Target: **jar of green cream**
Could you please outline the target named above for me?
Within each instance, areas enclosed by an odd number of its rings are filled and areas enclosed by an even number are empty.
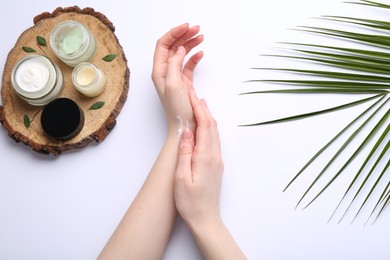
[[[51,32],[50,37],[50,44],[54,54],[66,64],[70,66],[74,67],[80,63],[83,62],[91,61],[95,55],[96,49],[96,42],[94,37],[92,33],[82,24],[78,22],[71,20],[66,20],[56,25]]]
[[[11,80],[12,86],[17,95],[19,96],[31,105],[40,106],[44,105],[48,103],[59,96],[63,87],[63,76],[61,71],[58,66],[47,57],[40,55],[29,55],[19,60],[15,65],[11,74]]]

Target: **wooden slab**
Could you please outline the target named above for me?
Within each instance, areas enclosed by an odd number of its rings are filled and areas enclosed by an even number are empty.
[[[56,8],[52,13],[42,13],[34,18],[34,26],[23,32],[17,41],[13,49],[9,52],[3,73],[1,95],[3,104],[0,108],[0,121],[7,131],[9,136],[17,142],[22,142],[37,152],[41,153],[58,155],[65,151],[83,148],[92,141],[102,142],[116,124],[116,119],[126,100],[129,87],[130,72],[127,66],[127,61],[122,48],[114,33],[115,29],[111,21],[101,13],[95,11],[91,8],[81,9],[77,7]],[[85,113],[85,124],[81,132],[71,140],[63,141],[52,139],[45,134],[40,123],[40,117],[43,107],[31,106],[14,93],[11,83],[11,72],[17,61],[28,54],[22,50],[23,45],[37,50],[34,54],[38,54],[46,56],[53,60],[62,70],[64,77],[64,89],[59,97],[66,97],[74,100]],[[91,61],[104,71],[107,79],[107,85],[105,90],[99,97],[88,98],[76,91],[72,84],[71,77],[72,67],[67,66],[55,56],[50,47],[49,41],[52,28],[62,20],[74,20],[82,23],[93,33],[96,39],[97,48],[95,58]],[[99,101],[104,101],[105,105],[97,110],[89,110],[90,106]],[[109,63],[101,59],[108,54],[117,54],[116,58]],[[47,46],[42,46],[37,43],[36,36],[43,36],[47,42]],[[31,120],[30,128],[26,128],[23,118],[26,114]]]

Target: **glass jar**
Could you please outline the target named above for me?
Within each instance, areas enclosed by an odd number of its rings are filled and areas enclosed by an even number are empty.
[[[50,44],[54,54],[66,64],[73,67],[82,62],[91,61],[96,53],[96,42],[94,37],[92,33],[82,24],[78,22],[71,20],[65,20],[55,26],[51,32],[50,37]]]
[[[41,55],[29,55],[18,61],[14,67],[11,74],[11,81],[14,91],[23,99],[31,105],[40,106],[45,105],[60,95],[63,87],[63,75],[57,64],[56,64],[46,57]]]
[[[72,74],[72,80],[73,84],[78,91],[85,95],[89,97],[95,97],[101,94],[105,90],[106,84],[106,78],[104,72],[97,67],[97,66],[93,64],[88,62],[83,62],[85,63],[81,63],[74,68]]]

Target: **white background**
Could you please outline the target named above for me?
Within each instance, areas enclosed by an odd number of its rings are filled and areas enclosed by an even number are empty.
[[[272,118],[275,111],[289,112],[298,104],[310,109],[315,104],[321,103],[322,99],[313,100],[271,96],[238,96],[254,86],[243,81],[268,76],[249,68],[269,66],[267,59],[257,54],[272,52],[275,42],[305,40],[306,34],[288,30],[299,25],[310,25],[312,18],[327,14],[373,14],[383,18],[383,11],[352,6],[337,0],[299,0],[291,1],[241,0],[206,0],[188,1],[184,0],[102,1],[25,1],[15,0],[1,3],[0,29],[0,71],[3,71],[7,55],[21,33],[33,25],[33,17],[45,11],[52,11],[59,6],[91,7],[105,14],[115,25],[116,33],[127,57],[131,74],[129,95],[115,127],[103,143],[90,145],[79,151],[69,152],[57,157],[37,154],[22,144],[17,144],[1,129],[0,136],[0,259],[12,260],[33,259],[95,259],[127,209],[142,184],[162,145],[165,135],[165,123],[162,109],[150,78],[155,41],[170,28],[185,22],[200,26],[206,40],[199,49],[204,50],[205,56],[197,71],[195,83],[198,95],[205,98],[219,124],[226,167],[223,186],[222,211],[224,221],[249,259],[389,259],[388,232],[390,225],[389,212],[385,212],[376,224],[364,226],[365,218],[360,218],[351,225],[352,215],[338,225],[336,220],[326,223],[342,194],[337,185],[306,210],[293,209],[308,182],[304,180],[297,182],[291,189],[283,193],[283,188],[306,161],[356,113],[352,111],[293,123],[246,128],[237,125]],[[164,259],[203,259],[184,224],[178,218]],[[338,186],[344,188],[348,184],[346,180]]]

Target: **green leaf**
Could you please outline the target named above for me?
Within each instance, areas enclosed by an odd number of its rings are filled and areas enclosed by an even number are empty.
[[[371,213],[366,222],[366,224],[373,215],[378,208],[381,203],[383,203],[390,194],[390,189],[389,191],[390,183],[389,181],[387,185],[384,189],[374,208],[371,212]],[[376,218],[374,221],[375,222]]]
[[[375,90],[367,89],[367,91],[362,90],[358,89],[344,88],[327,88],[315,87],[311,88],[307,87],[308,88],[290,89],[266,90],[261,91],[257,91],[242,93],[240,95],[264,94],[386,94],[386,91],[380,90]]]
[[[255,126],[271,124],[279,123],[302,119],[327,113],[337,111],[343,109],[361,104],[377,98],[383,95],[381,94],[370,97],[362,99],[348,103],[342,104],[344,105],[337,106],[322,110],[310,112],[309,113],[301,114],[283,118],[268,121],[250,124],[242,125],[240,126]]]
[[[324,16],[324,18],[322,19],[329,20],[339,22],[349,23],[350,24],[355,24],[360,26],[383,30],[389,30],[390,28],[390,23],[388,22],[381,21],[369,19],[356,18],[352,17],[338,16]]]
[[[345,31],[330,29],[317,27],[303,26],[302,32],[303,31],[304,31],[332,37],[351,40],[356,41],[363,43],[381,47],[388,48],[390,47],[390,36],[384,35],[366,34],[349,32]]]
[[[386,129],[382,134],[373,147],[360,167],[360,168],[353,179],[336,208],[333,213],[329,220],[333,217],[339,207],[346,197],[349,192],[352,188],[356,182],[358,178],[363,172],[363,171],[366,167],[373,157],[373,156],[383,142],[386,136],[390,129],[390,125],[388,125]],[[368,179],[371,175],[375,168],[375,166],[373,166],[368,174],[366,174],[366,177],[364,181],[361,185],[359,189],[355,194],[346,210],[345,210],[343,215],[339,221],[340,222],[344,217],[350,208],[360,192],[366,183]],[[379,109],[376,111],[378,111],[386,104],[389,99],[387,101],[383,103]],[[381,160],[377,160],[378,163]],[[377,163],[374,164],[377,165]]]
[[[333,182],[337,178],[365,147],[368,143],[375,135],[383,124],[384,124],[390,113],[387,113],[377,124],[366,137],[353,154],[339,170],[334,176],[324,187],[305,207],[306,208],[316,200]],[[329,166],[341,155],[343,151],[354,139],[371,120],[381,109],[377,109],[358,129],[354,132],[337,152],[332,158],[321,173],[317,177],[313,183],[310,186],[298,203],[299,204],[309,191],[314,185]],[[386,100],[389,101],[389,99]]]
[[[48,45],[47,44],[47,43],[44,37],[41,36],[37,36],[36,38],[39,45],[44,46]]]
[[[327,46],[312,44],[297,43],[281,42],[281,44],[292,45],[300,46],[305,47],[312,47],[329,50],[335,51],[339,51],[344,53],[363,55],[369,58],[377,57],[382,58],[390,58],[390,54],[386,52],[377,51],[362,49],[346,48],[334,46]],[[350,56],[353,57],[355,56]]]
[[[355,124],[362,118],[372,111],[376,106],[382,102],[385,97],[384,95],[382,98],[377,101],[358,116],[345,127],[335,136],[324,146],[308,161],[294,177],[288,184],[284,189],[283,191],[286,191],[293,182],[304,172],[306,168],[308,168],[311,164],[313,162],[329,147],[340,137]]]
[[[96,110],[102,108],[104,106],[105,102],[101,101],[95,103],[88,109],[92,110]]]
[[[390,9],[390,5],[388,5],[372,1],[364,0],[359,1],[361,2],[349,2],[349,1],[345,3],[347,3],[356,4],[369,6],[373,7],[377,7]]]
[[[28,116],[29,115],[24,115],[24,120],[23,118],[24,124],[27,130],[30,126],[30,122],[31,124],[30,119]]]
[[[364,74],[351,73],[339,72],[328,71],[312,70],[294,69],[272,68],[261,68],[264,70],[270,70],[283,71],[292,72],[300,74],[304,74],[316,76],[321,77],[337,79],[350,80],[354,80],[349,82],[352,86],[357,80],[361,81],[376,82],[384,82],[389,83],[389,89],[390,87],[390,77],[372,75]]]
[[[390,193],[389,186],[390,188],[390,183],[389,181],[386,187],[383,191],[381,196],[378,200],[378,201],[370,215],[369,218],[371,218],[371,217],[380,204],[384,204],[383,205],[374,221],[375,222],[386,206],[388,206],[390,198]],[[386,171],[389,167],[389,162],[388,162],[386,168],[385,166]],[[368,219],[366,223],[367,223],[369,219]]]
[[[24,51],[28,53],[36,52],[36,50],[32,48],[25,46],[22,47],[23,51]]]
[[[376,161],[374,165],[370,171],[367,175],[364,181],[364,182],[359,189],[359,193],[363,187],[366,183],[366,182],[369,178],[374,170],[375,170],[379,163],[380,163],[384,160],[382,160],[386,152],[389,150],[390,146],[390,142],[388,142],[385,148],[381,153],[379,157]],[[388,165],[381,173],[375,182],[370,191],[366,197],[364,201],[361,205],[357,213],[356,214],[354,219],[357,217],[366,203],[382,178],[386,172]],[[354,195],[357,196],[357,195],[358,194]]]
[[[335,59],[327,59],[319,58],[316,56],[307,57],[297,56],[270,55],[269,55],[267,56],[271,56],[283,58],[298,59],[327,65],[334,68],[335,67],[350,70],[360,71],[372,73],[379,73],[384,74],[389,71],[390,67],[390,66],[374,64],[367,62],[363,62],[358,60],[354,60],[350,59],[351,60]]]
[[[115,54],[109,54],[104,57],[102,59],[107,62],[110,62],[116,58],[118,56]]]
[[[267,94],[287,94],[304,95],[310,99],[310,94],[364,95],[371,94],[366,98],[358,98],[356,102],[347,103],[322,110],[292,115],[286,117],[243,126],[258,126],[267,124],[288,122],[339,110],[362,104],[369,104],[369,108],[355,118],[320,149],[299,171],[288,184],[284,190],[288,189],[314,161],[319,162],[322,157],[326,156],[325,151],[330,152],[330,156],[321,168],[317,172],[299,200],[297,206],[301,203],[304,198],[309,199],[304,208],[310,205],[346,172],[351,168],[355,171],[347,188],[341,194],[341,198],[329,221],[334,215],[343,201],[348,200],[340,222],[348,212],[356,209],[355,218],[362,213],[362,209],[370,205],[368,201],[377,195],[375,191],[387,184],[379,199],[373,199],[375,203],[367,221],[376,213],[374,223],[390,203],[390,182],[383,177],[389,173],[390,163],[389,158],[390,142],[387,137],[390,132],[389,120],[390,82],[389,72],[390,68],[390,21],[384,21],[373,19],[329,15],[321,17],[322,20],[332,22],[333,28],[310,26],[301,26],[297,30],[319,37],[326,37],[336,43],[335,45],[324,45],[305,43],[299,43],[280,42],[290,47],[290,53],[279,55],[261,55],[281,59],[289,59],[300,62],[305,62],[310,66],[321,66],[321,69],[303,69],[300,63],[298,68],[252,68],[258,70],[273,70],[294,75],[294,79],[283,78],[277,79],[258,79],[246,81],[252,83],[260,83],[272,87],[240,94],[244,95]],[[390,5],[368,0],[346,2],[356,4],[379,8],[383,11],[389,11]],[[363,190],[368,190],[360,205],[353,207],[357,202]],[[318,181],[324,177],[325,173],[330,174],[330,180],[322,184]],[[317,193],[308,198],[309,192],[315,186],[319,186]],[[355,164],[359,167],[357,171],[351,166]],[[333,26],[342,25],[341,30]],[[334,152],[331,147],[339,146]],[[336,161],[342,163],[336,168]],[[366,157],[362,160],[358,160],[362,155]],[[350,48],[348,44],[359,47]],[[320,42],[317,37],[314,42]]]

